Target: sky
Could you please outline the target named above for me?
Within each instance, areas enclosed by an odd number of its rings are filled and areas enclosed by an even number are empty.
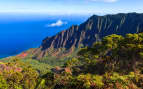
[[[0,13],[18,13],[41,14],[50,14],[54,15],[69,14],[102,14],[100,15],[104,14],[121,13],[135,12],[139,13],[143,13],[143,0],[0,0]]]

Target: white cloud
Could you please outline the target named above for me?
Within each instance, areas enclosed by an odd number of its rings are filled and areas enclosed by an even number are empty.
[[[68,23],[61,20],[58,20],[57,22],[50,24],[46,25],[46,27],[59,27]]]
[[[107,2],[111,3],[114,2],[119,1],[117,0],[90,0],[92,1],[96,1]]]

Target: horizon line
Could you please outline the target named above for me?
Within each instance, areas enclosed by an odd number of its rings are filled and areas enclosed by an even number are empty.
[[[44,15],[57,16],[62,16],[67,15],[68,16],[73,15],[74,16],[75,15],[88,16],[96,15],[101,16],[107,15],[111,15],[123,13],[127,14],[130,13],[137,13],[142,14],[143,12],[137,12],[133,11],[131,12],[118,12],[112,13],[108,12],[110,13],[106,13],[102,12],[104,13],[99,12],[95,13],[57,13],[59,14],[55,13],[41,13],[35,12],[31,13],[27,12],[0,12],[0,16],[1,14],[12,15]]]

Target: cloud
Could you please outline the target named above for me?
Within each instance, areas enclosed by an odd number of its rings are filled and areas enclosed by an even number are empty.
[[[111,3],[119,1],[117,0],[89,0],[92,1],[98,1]]]
[[[58,20],[57,22],[50,24],[46,25],[46,27],[59,27],[68,23],[61,20]]]

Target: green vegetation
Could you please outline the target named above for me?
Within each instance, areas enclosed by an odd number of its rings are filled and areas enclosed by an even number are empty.
[[[37,71],[35,70],[30,66],[18,60],[20,59],[17,58],[12,58],[14,59],[10,59],[13,61],[6,63],[0,63],[0,67],[1,65],[0,70],[0,89],[34,89],[35,85],[36,87],[37,80],[39,75]]]
[[[13,58],[2,60],[4,61],[0,63],[0,89],[143,89],[143,33],[138,33],[140,34],[128,34],[124,37],[119,35],[115,35],[115,34],[104,37],[100,42],[97,42],[91,47],[82,48],[78,53],[78,56],[74,58],[70,59],[69,58],[66,62],[63,60],[59,60],[56,64],[55,60],[50,60],[45,58],[44,60],[22,59],[20,59],[16,57],[11,57]]]

